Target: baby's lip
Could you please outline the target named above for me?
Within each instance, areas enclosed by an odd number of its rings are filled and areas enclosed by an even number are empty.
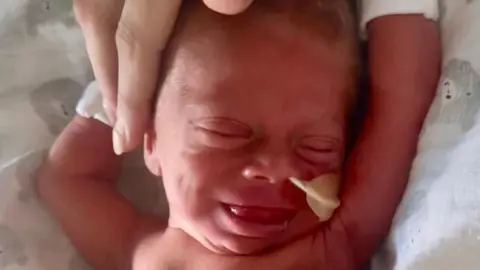
[[[293,219],[297,212],[289,209],[281,208],[269,208],[254,206],[245,206],[224,204],[223,206],[229,211],[229,213],[242,220],[246,222],[270,225],[282,224],[283,225]]]
[[[266,208],[254,206],[242,206],[222,203],[222,207],[224,211],[224,217],[227,218],[224,223],[226,230],[234,234],[246,237],[260,238],[271,237],[280,233],[286,230],[290,221],[294,218],[297,213],[296,211],[288,209],[276,208]]]
[[[284,209],[292,211],[300,211],[306,207],[305,197],[304,193],[289,182],[277,187],[268,186],[264,187],[253,187],[238,189],[234,192],[223,193],[219,200],[219,201],[225,204],[235,205],[249,207],[254,207],[268,209]]]

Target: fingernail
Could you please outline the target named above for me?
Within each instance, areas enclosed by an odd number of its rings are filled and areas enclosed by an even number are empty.
[[[120,121],[116,121],[118,122],[116,123],[113,131],[113,144],[114,152],[118,155],[120,155],[124,153],[125,141],[125,133],[124,128]]]

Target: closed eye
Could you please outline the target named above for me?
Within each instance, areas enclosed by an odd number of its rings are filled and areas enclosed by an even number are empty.
[[[336,163],[339,158],[339,153],[333,150],[323,150],[319,151],[317,150],[313,150],[310,148],[299,148],[296,153],[300,159],[312,165],[322,165],[332,163]]]
[[[200,132],[210,133],[209,134],[209,135],[216,136],[218,136],[226,138],[248,138],[249,136],[245,134],[238,132],[232,132],[231,130],[227,130],[211,128],[206,128],[201,126],[197,126],[194,128]]]
[[[202,119],[192,122],[196,136],[197,141],[204,145],[215,148],[221,148],[228,149],[237,148],[249,142],[253,134],[252,128],[240,122],[226,118],[205,118],[207,119]]]
[[[309,136],[299,140],[296,146],[296,152],[299,158],[310,164],[315,165],[336,163],[340,160],[341,150],[338,144],[334,141],[326,138]]]
[[[252,136],[253,132],[251,128],[247,125],[241,122],[229,118],[219,117],[213,118],[205,118],[197,120],[192,122],[195,128],[203,130],[209,132],[214,133],[220,136],[231,137],[241,137],[248,138]]]
[[[300,147],[305,150],[314,152],[327,154],[333,152],[334,150],[333,148],[325,146],[326,147],[310,146],[307,145],[305,146]]]

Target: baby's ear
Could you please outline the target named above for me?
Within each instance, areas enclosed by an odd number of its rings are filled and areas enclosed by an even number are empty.
[[[144,136],[144,155],[145,163],[147,167],[150,171],[153,174],[158,177],[161,177],[162,175],[159,157],[159,154],[157,150],[156,141],[156,133],[153,128],[154,127],[149,127],[147,131]]]

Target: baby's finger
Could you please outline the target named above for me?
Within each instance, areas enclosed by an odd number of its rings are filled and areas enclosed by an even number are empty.
[[[244,11],[252,4],[254,0],[203,0],[204,3],[211,9],[222,14],[233,15],[240,13]]]
[[[81,27],[84,34],[87,49],[95,76],[100,86],[107,114],[112,122],[114,121],[117,95],[117,74],[118,68],[117,53],[115,41],[115,34],[123,5],[123,0],[76,0],[74,3],[75,14],[78,22]]]
[[[117,104],[117,122],[114,129],[114,147],[117,154],[130,151],[140,144],[148,122],[151,118],[153,100],[158,81],[161,52],[165,46],[175,22],[181,2],[181,0],[126,0],[118,27],[116,36],[119,64],[119,72]]]

